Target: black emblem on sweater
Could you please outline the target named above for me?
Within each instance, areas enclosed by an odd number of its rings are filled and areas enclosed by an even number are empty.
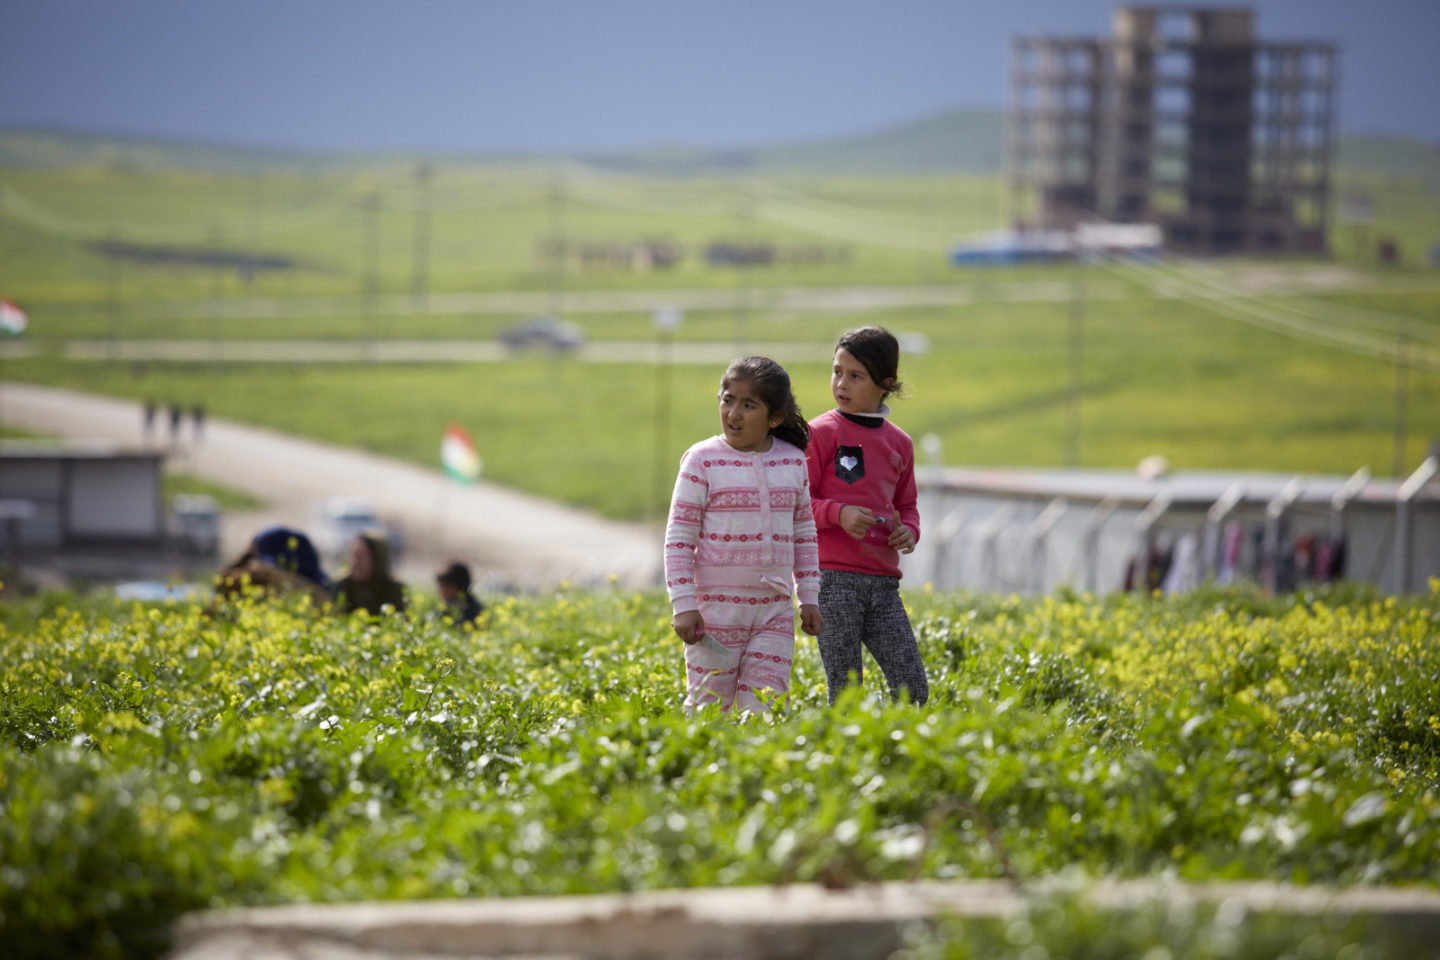
[[[842,446],[838,447],[835,459],[835,471],[837,478],[849,484],[853,484],[863,478],[865,474],[863,448],[859,446]]]

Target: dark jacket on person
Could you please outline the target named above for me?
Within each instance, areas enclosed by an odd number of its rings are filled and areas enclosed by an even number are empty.
[[[403,584],[395,579],[391,571],[388,543],[383,536],[362,533],[361,538],[369,547],[372,559],[371,575],[366,580],[358,580],[351,574],[341,579],[336,586],[336,606],[340,612],[348,614],[358,610],[363,610],[372,615],[378,615],[386,604],[392,606],[396,612],[404,612],[407,608]]]
[[[452,620],[457,626],[474,622],[484,610],[483,604],[467,591],[463,591],[454,600],[444,605],[443,616]]]
[[[315,607],[324,607],[332,601],[331,585],[321,566],[318,553],[309,539],[303,532],[279,526],[265,529],[253,539],[244,552],[218,573],[216,580],[216,602],[242,594],[248,586],[274,596],[304,592]]]

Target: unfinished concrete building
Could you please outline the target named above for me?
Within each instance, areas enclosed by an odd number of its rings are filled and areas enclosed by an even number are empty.
[[[1092,220],[1160,224],[1170,249],[1194,253],[1325,251],[1336,80],[1336,47],[1329,43],[1274,43],[1257,41],[1249,8],[1118,7],[1111,38],[1026,37],[1013,40],[1011,102],[1007,117],[1012,219],[1017,227],[1053,230]]]

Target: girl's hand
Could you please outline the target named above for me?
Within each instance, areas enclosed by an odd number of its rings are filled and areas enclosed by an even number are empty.
[[[697,609],[676,614],[672,621],[672,627],[680,638],[687,644],[695,644],[704,636],[704,621]]]
[[[916,543],[915,538],[910,529],[901,522],[898,512],[893,515],[892,531],[888,539],[889,546],[905,554],[913,553]]]
[[[839,523],[848,535],[857,540],[864,539],[870,528],[879,522],[873,513],[867,508],[855,505],[847,504],[841,508]]]
[[[817,636],[822,626],[822,615],[817,605],[811,604],[800,604],[801,628],[807,635]]]

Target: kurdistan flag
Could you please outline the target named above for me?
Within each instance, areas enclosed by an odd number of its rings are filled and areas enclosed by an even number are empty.
[[[28,322],[28,318],[24,310],[11,300],[7,299],[0,299],[0,334],[17,336],[25,330]]]
[[[467,431],[458,424],[452,423],[445,428],[442,440],[441,449],[442,463],[446,473],[454,480],[464,483],[472,483],[480,476],[482,464],[475,443]]]

